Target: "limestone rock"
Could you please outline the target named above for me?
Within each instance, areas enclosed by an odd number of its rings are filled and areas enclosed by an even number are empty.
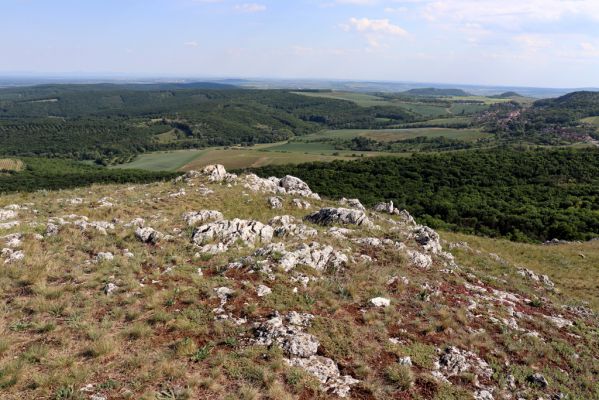
[[[408,259],[410,264],[415,267],[422,269],[428,269],[433,265],[433,261],[430,255],[424,254],[417,251],[411,250],[407,250]]]
[[[146,228],[137,228],[135,232],[135,236],[141,241],[145,243],[155,244],[165,237],[163,234],[153,229],[153,228],[148,227]]]
[[[268,295],[272,293],[272,289],[264,285],[259,285],[257,288],[256,292],[258,297],[263,297]]]
[[[203,225],[195,229],[193,235],[192,240],[197,246],[202,246],[212,241],[216,240],[226,246],[229,246],[240,240],[245,245],[253,245],[257,242],[267,243],[271,241],[274,233],[273,228],[257,221],[247,220],[235,219],[233,220],[222,220]]]
[[[308,202],[302,199],[300,199],[296,198],[292,200],[293,205],[297,208],[300,209],[309,209],[311,208],[311,204]]]
[[[349,224],[367,227],[372,227],[373,225],[372,221],[367,217],[364,211],[342,208],[323,208],[318,211],[305,217],[306,220],[320,225],[343,224]]]
[[[208,221],[214,220],[216,221],[224,219],[224,217],[222,213],[218,211],[214,210],[202,210],[195,212],[187,212],[183,214],[183,218],[188,225],[189,226],[194,226],[200,223],[204,223]]]
[[[425,251],[435,254],[440,253],[442,249],[440,242],[440,238],[437,232],[430,228],[426,226],[418,226],[411,231],[410,237],[414,239]]]
[[[223,165],[218,164],[214,165],[208,165],[202,170],[202,174],[208,177],[209,182],[218,182],[216,183],[225,182],[232,182],[238,177],[234,174],[229,174],[226,170]]]
[[[382,308],[390,306],[390,299],[385,298],[381,297],[377,297],[369,300],[370,305],[374,306],[375,307],[380,307]]]
[[[271,197],[269,197],[268,202],[269,205],[271,209],[279,209],[283,207],[283,199],[279,197],[275,196]]]
[[[363,211],[367,210],[366,209],[362,204],[359,199],[350,199],[342,198],[339,202],[340,205],[345,206]]]
[[[317,230],[309,227],[303,224],[298,224],[296,220],[293,216],[285,215],[283,216],[277,216],[270,220],[268,224],[274,228],[274,235],[278,237],[294,236],[298,236],[299,238],[304,239],[315,236],[318,234]]]

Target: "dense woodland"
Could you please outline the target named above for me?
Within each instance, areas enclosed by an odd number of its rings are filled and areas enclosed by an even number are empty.
[[[317,131],[324,128],[375,128],[414,120],[413,114],[397,106],[361,107],[350,101],[309,97],[278,90],[244,90],[231,87],[206,89],[176,85],[170,88],[166,85],[47,85],[38,87],[0,90],[0,155],[63,157],[112,163],[125,161],[137,154],[149,151],[239,144],[244,145],[275,142]]]
[[[599,150],[532,150],[500,149],[437,154],[420,154],[407,158],[377,158],[346,162],[338,161],[331,163],[311,163],[294,166],[269,166],[254,171],[262,176],[291,174],[306,180],[315,191],[334,198],[356,197],[369,205],[385,200],[393,200],[397,206],[408,210],[422,222],[434,227],[521,241],[543,241],[555,238],[567,240],[587,240],[599,236]]]
[[[52,190],[86,186],[98,183],[144,183],[170,179],[178,175],[171,172],[155,172],[139,170],[127,170],[109,169],[98,166],[85,164],[71,160],[34,158],[22,158],[26,168],[18,172],[0,171],[0,193],[4,193],[20,191],[34,191],[42,189]]]

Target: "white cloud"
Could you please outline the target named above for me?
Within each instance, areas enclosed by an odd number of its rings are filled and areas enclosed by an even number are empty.
[[[254,3],[245,3],[241,4],[234,5],[234,9],[239,12],[249,13],[253,13],[265,11],[266,10],[266,6],[262,4]]]
[[[372,33],[402,36],[407,35],[407,31],[397,25],[392,24],[388,19],[380,19],[358,18],[351,18],[349,21],[349,25],[343,25],[348,30],[352,29],[361,33]]]
[[[194,48],[199,47],[199,43],[196,41],[189,41],[184,43],[184,46],[189,47],[190,47]]]
[[[433,0],[428,2],[424,8],[424,14],[429,20],[440,22],[448,21],[471,22],[514,27],[522,25],[529,21],[551,22],[559,20],[568,16],[582,16],[599,21],[599,1],[595,0],[472,0]]]

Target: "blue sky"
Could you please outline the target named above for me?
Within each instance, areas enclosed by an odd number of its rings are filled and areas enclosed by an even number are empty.
[[[0,74],[39,74],[126,75],[180,77],[251,77],[361,79],[558,87],[599,86],[599,0],[255,0],[25,0],[0,0]]]

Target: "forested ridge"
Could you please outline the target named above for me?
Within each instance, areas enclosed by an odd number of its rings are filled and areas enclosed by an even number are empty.
[[[338,161],[330,163],[311,163],[294,166],[273,166],[256,169],[256,173],[263,176],[290,174],[305,179],[316,192],[336,198],[356,197],[368,205],[385,200],[393,200],[398,207],[406,209],[421,221],[434,227],[494,237],[502,237],[522,241],[543,241],[555,238],[570,240],[587,240],[599,236],[599,150],[536,149],[532,150],[503,148],[499,149],[436,154],[418,154],[408,158],[376,158],[353,161]]]
[[[324,128],[374,128],[414,120],[413,114],[401,108],[391,106],[361,107],[350,101],[309,97],[280,90],[249,90],[232,88],[202,89],[161,86],[155,87],[128,85],[122,87],[113,85],[47,85],[38,87],[0,90],[0,154],[22,156],[65,157],[83,160],[90,159],[111,163],[126,161],[135,155],[147,151],[229,145],[246,145],[275,142],[317,131]],[[169,133],[167,140],[158,136]]]

